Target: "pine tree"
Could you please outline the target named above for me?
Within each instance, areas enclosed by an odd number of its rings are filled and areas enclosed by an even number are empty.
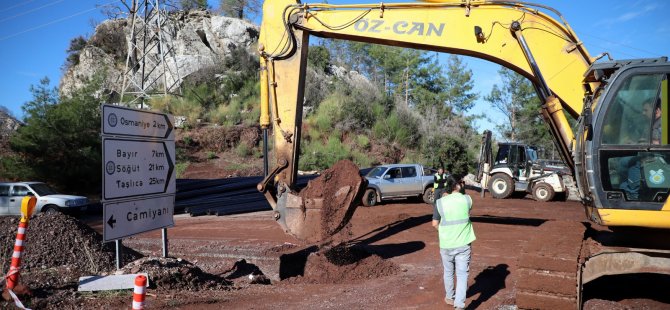
[[[208,9],[207,0],[181,0],[180,5],[181,3],[181,7],[183,10],[204,9]]]
[[[100,124],[100,100],[92,95],[101,87],[100,78],[96,77],[93,82],[65,98],[58,98],[56,90],[50,87],[48,78],[41,79],[39,86],[30,87],[34,98],[22,107],[25,115],[24,124],[10,140],[10,148],[21,155],[17,158],[3,159],[2,166],[9,171],[4,172],[19,178],[28,177],[48,182],[61,189],[78,192],[99,192],[101,177],[100,171],[101,161]]]
[[[448,105],[458,112],[465,112],[472,108],[479,95],[472,92],[474,87],[473,74],[471,70],[466,67],[461,58],[455,55],[450,55],[447,62],[446,79],[447,79],[445,92],[447,93],[447,98]]]
[[[505,123],[499,125],[499,129],[503,137],[512,141],[518,141],[544,149],[546,152],[545,156],[550,155],[551,151],[554,147],[553,141],[546,124],[541,117],[540,112],[541,103],[531,82],[524,77],[506,68],[502,68],[497,72],[501,75],[502,86],[494,85],[491,93],[483,98],[504,114],[507,119]]]
[[[258,0],[221,0],[219,7],[224,16],[233,17],[241,19],[247,17],[245,18],[250,18],[251,16],[259,13],[262,6],[262,2]]]

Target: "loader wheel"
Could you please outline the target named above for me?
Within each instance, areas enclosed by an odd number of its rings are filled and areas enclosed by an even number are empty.
[[[377,200],[377,194],[375,190],[373,189],[367,189],[364,194],[362,200],[363,205],[368,207],[373,206],[376,204]]]
[[[514,182],[511,177],[505,174],[495,174],[489,182],[489,190],[494,198],[501,199],[509,198],[514,191]]]
[[[423,194],[423,201],[428,204],[433,204],[434,202],[434,192],[433,188],[429,188],[426,188]]]
[[[552,187],[548,184],[544,183],[539,183],[533,187],[533,190],[532,195],[535,200],[545,202],[550,201],[554,198],[555,192]]]

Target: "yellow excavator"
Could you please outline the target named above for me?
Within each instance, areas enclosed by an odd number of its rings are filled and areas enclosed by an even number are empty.
[[[311,36],[388,45],[471,56],[497,63],[526,77],[532,82],[543,104],[540,112],[556,141],[563,160],[572,170],[588,220],[607,227],[625,226],[670,229],[670,203],[667,198],[670,187],[670,164],[668,86],[670,67],[667,58],[612,60],[606,52],[593,58],[559,12],[549,7],[532,3],[505,1],[439,0],[425,2],[334,5],[322,3],[304,3],[288,0],[265,0],[259,45],[261,68],[261,126],[266,130],[272,127],[274,160],[265,179],[257,186],[266,196],[275,211],[275,218],[286,232],[302,239],[313,239],[315,228],[305,229],[306,225],[317,225],[324,211],[308,197],[301,197],[294,191],[299,155],[307,52]],[[604,275],[648,271],[669,273],[670,265],[669,252],[662,249],[626,249],[616,251],[601,251],[580,258],[578,269],[579,290],[582,284]],[[355,192],[347,194],[350,200],[342,205],[350,211],[356,208]],[[351,212],[341,212],[340,218],[331,218],[340,227],[347,221]],[[366,187],[351,185],[347,191],[361,190]],[[578,120],[574,131],[567,117]]]

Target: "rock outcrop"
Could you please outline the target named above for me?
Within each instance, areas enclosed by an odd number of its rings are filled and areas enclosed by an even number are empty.
[[[1,107],[0,108],[0,140],[5,139],[13,134],[20,127],[21,123]]]
[[[165,78],[160,77],[160,70],[156,70],[148,74],[147,82],[157,80],[161,90],[164,83],[168,85],[178,84],[186,77],[196,72],[222,63],[231,50],[242,48],[252,52],[259,37],[259,27],[243,20],[221,16],[212,15],[206,11],[170,12],[169,21],[163,29],[165,34],[163,52],[173,50],[173,57],[166,57],[167,72]],[[96,31],[80,54],[78,63],[67,70],[61,80],[60,89],[62,95],[67,95],[82,87],[98,74],[102,81],[103,88],[112,92],[121,92],[125,65],[128,60],[130,64],[136,63],[134,70],[137,78],[142,74],[140,63],[141,54],[127,55],[127,46],[131,40],[130,33],[131,23],[127,19],[106,20],[97,27]],[[154,62],[160,58],[160,49],[154,40],[147,45],[151,46],[145,58],[147,63]],[[135,42],[138,46],[143,44],[144,37],[140,34]],[[147,64],[146,71],[150,71],[151,64]],[[151,34],[146,37],[151,39]]]

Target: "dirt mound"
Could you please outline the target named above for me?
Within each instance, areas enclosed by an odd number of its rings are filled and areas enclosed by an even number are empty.
[[[326,284],[334,284],[345,283],[353,281],[372,279],[393,275],[398,273],[400,269],[396,264],[377,255],[370,253],[359,247],[340,245],[325,251],[316,252],[309,255],[305,264],[304,273],[303,277],[293,278],[288,282],[299,282]]]
[[[122,270],[127,273],[147,273],[149,276],[150,287],[165,290],[185,290],[189,291],[207,289],[221,289],[229,286],[230,282],[221,277],[203,272],[200,268],[185,260],[177,258],[167,258],[147,257],[135,261],[125,266]]]
[[[194,148],[196,150],[204,149],[210,151],[223,151],[235,148],[238,144],[243,143],[250,148],[256,146],[261,139],[261,132],[259,126],[234,125],[229,127],[219,126],[211,126],[193,129],[189,131],[185,131],[179,132],[177,145],[180,147]]]
[[[57,267],[64,267],[88,274],[94,274],[115,270],[115,249],[112,243],[102,243],[102,236],[73,217],[61,213],[53,214],[47,214],[39,213],[30,220],[26,234],[25,249],[22,260],[22,269],[47,269]],[[7,270],[10,261],[19,221],[17,217],[0,217],[0,238],[2,261],[2,270]],[[142,255],[130,249],[124,248],[124,261],[130,261],[138,258]]]
[[[337,162],[334,166],[326,170],[317,178],[310,181],[307,186],[298,194],[305,200],[319,198],[323,199],[323,206],[321,210],[321,230],[320,228],[321,239],[325,239],[344,228],[351,218],[360,201],[361,196],[365,187],[365,179],[360,176],[358,167],[352,162],[348,160],[342,160]]]

